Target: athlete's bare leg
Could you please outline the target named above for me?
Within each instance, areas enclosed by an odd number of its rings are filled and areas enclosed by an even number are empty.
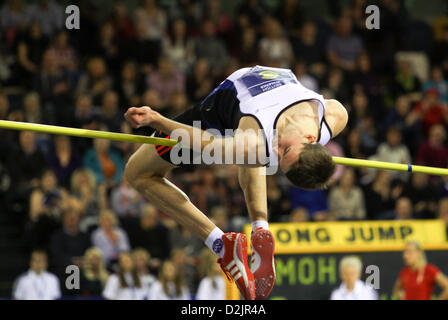
[[[153,145],[142,145],[131,157],[127,163],[124,175],[130,184],[160,210],[167,214],[180,224],[195,233],[203,242],[216,226],[208,217],[192,204],[186,194],[164,177],[168,172],[176,167],[161,158],[160,158]]]

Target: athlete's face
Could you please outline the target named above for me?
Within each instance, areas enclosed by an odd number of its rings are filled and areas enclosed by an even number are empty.
[[[280,136],[278,138],[274,138],[273,146],[273,150],[277,153],[279,161],[279,166],[283,172],[287,172],[291,166],[299,160],[300,154],[307,143],[315,143],[313,137],[309,135],[301,135],[291,130],[290,132],[285,132]]]

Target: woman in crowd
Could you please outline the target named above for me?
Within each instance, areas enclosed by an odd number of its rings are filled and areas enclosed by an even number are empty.
[[[193,41],[188,37],[187,32],[187,26],[184,20],[179,18],[171,22],[168,35],[164,40],[163,45],[163,51],[166,56],[172,61],[176,70],[186,73],[191,65],[194,59],[194,50]]]
[[[132,255],[136,270],[139,277],[143,285],[149,288],[155,283],[156,279],[152,274],[150,274],[149,268],[151,260],[150,255],[148,251],[142,248],[137,248],[132,251]]]
[[[109,274],[105,267],[102,257],[101,251],[98,248],[92,247],[87,249],[84,255],[82,270],[81,275],[81,281],[80,286],[83,297],[100,297],[102,294],[105,285],[109,276]]]
[[[62,201],[67,194],[58,184],[57,178],[55,174],[52,170],[48,169],[43,174],[40,181],[40,186],[34,190],[31,194],[30,199],[30,209],[29,213],[31,221],[35,221],[39,219],[39,217],[45,215],[55,218],[59,218],[62,211]]]
[[[69,137],[63,135],[53,136],[53,145],[51,151],[48,156],[48,162],[54,171],[57,176],[59,182],[61,186],[68,189],[70,185],[70,179],[74,171],[81,166],[81,159],[78,153],[72,148],[71,141]]]
[[[223,276],[223,273],[219,265],[215,263],[216,258],[214,254],[209,250],[203,249],[200,256],[199,272],[202,279],[199,284],[199,286],[196,295],[196,300],[226,300],[226,289],[225,280]]]
[[[103,259],[110,268],[110,264],[117,260],[120,254],[124,252],[128,252],[130,249],[129,241],[126,232],[117,226],[117,220],[114,214],[110,210],[104,209],[100,215],[100,227],[92,233],[92,244],[99,249],[103,255]]]
[[[88,168],[94,172],[96,179],[98,183],[105,183],[110,188],[119,184],[121,180],[124,169],[124,162],[119,153],[115,149],[111,148],[111,143],[109,140],[101,139],[94,139],[94,147],[87,152],[83,158],[84,166]]]
[[[448,299],[448,278],[441,272],[439,268],[434,265],[427,262],[426,255],[419,242],[415,241],[407,241],[403,254],[403,258],[406,266],[401,271],[394,287],[394,295],[401,300],[429,300],[433,298],[434,292],[434,288],[436,284],[442,289],[442,293],[436,298],[439,300],[444,300]]]
[[[161,266],[159,270],[159,276],[157,281],[153,285],[150,290],[149,297],[150,300],[190,300],[190,293],[188,289],[184,284],[184,280],[181,272],[178,270],[173,262],[167,259]]]
[[[354,256],[346,256],[340,261],[339,270],[342,281],[341,285],[336,289],[332,292],[330,300],[377,300],[378,298],[377,292],[371,287],[366,285],[363,281],[360,280],[361,276],[362,268],[362,262],[358,257]]]
[[[92,216],[97,217],[99,212],[107,207],[108,201],[106,194],[105,185],[98,185],[94,175],[92,171],[86,168],[80,168],[73,172],[71,176],[71,181],[70,186],[71,194],[75,196],[81,203],[82,207],[82,213],[84,217],[88,216]]]
[[[131,253],[121,253],[119,260],[119,272],[108,277],[103,293],[104,298],[111,300],[146,300],[148,297],[148,288],[144,286],[135,266]]]
[[[357,220],[365,218],[366,212],[364,202],[364,197],[361,189],[355,185],[355,174],[353,169],[346,169],[339,182],[338,186],[332,189],[329,195],[329,204],[330,210],[336,214],[339,219],[353,219]]]

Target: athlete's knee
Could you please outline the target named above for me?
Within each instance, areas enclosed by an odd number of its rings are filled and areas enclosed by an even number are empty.
[[[151,178],[153,172],[149,171],[142,172],[141,168],[141,164],[139,164],[139,160],[136,159],[135,154],[130,157],[125,166],[125,168],[123,176],[131,186],[137,189],[139,183],[140,185],[142,178],[147,178],[145,179]]]

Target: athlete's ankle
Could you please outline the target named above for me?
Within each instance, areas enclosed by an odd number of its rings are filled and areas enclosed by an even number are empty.
[[[264,230],[269,230],[269,223],[265,220],[256,220],[252,222],[252,232],[253,232],[259,228],[266,229]]]
[[[225,249],[223,244],[222,237],[225,234],[222,230],[217,227],[215,227],[210,233],[207,238],[204,242],[206,246],[212,250],[219,258],[223,258]]]

